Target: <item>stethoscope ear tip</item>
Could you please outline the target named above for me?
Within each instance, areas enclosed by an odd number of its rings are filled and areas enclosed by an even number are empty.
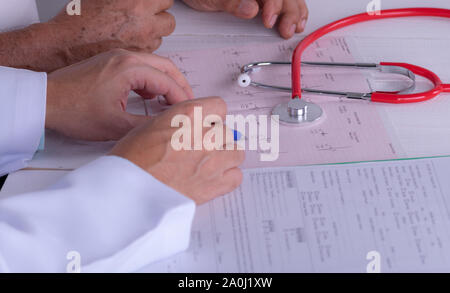
[[[251,80],[250,76],[246,73],[244,73],[240,75],[239,74],[238,81],[239,86],[244,88],[250,86],[251,84]]]

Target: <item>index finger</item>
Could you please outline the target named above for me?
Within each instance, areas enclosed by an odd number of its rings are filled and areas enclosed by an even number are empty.
[[[129,81],[131,86],[131,90],[133,90],[144,96],[148,96],[163,95],[170,104],[174,104],[182,102],[188,99],[184,90],[178,83],[167,74],[157,69],[147,65],[135,66],[132,70],[124,72],[129,75],[128,76]]]
[[[178,85],[184,89],[189,99],[193,99],[194,95],[191,87],[188,81],[185,76],[169,58],[162,57],[157,55],[140,52],[136,52],[135,54],[144,62],[149,65],[169,75],[172,79],[176,81]]]

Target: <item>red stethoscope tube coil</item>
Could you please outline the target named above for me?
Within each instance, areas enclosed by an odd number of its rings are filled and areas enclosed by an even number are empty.
[[[293,55],[292,68],[292,98],[302,97],[301,80],[301,58],[304,51],[313,43],[320,38],[332,32],[358,23],[376,20],[392,18],[412,17],[425,16],[450,18],[450,10],[446,9],[432,8],[407,8],[401,9],[384,10],[379,13],[372,15],[364,13],[348,17],[344,19],[336,21],[321,28],[311,34],[301,41],[296,48]],[[432,90],[422,93],[401,95],[401,94],[378,92],[372,93],[371,101],[375,102],[390,103],[409,103],[420,102],[432,99],[443,92],[450,92],[450,84],[444,84],[436,74],[422,67],[404,63],[380,63],[380,65],[387,65],[404,67],[416,74],[424,77],[430,80],[435,85]]]

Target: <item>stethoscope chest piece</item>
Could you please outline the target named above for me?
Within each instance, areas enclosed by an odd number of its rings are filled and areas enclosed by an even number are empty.
[[[318,121],[323,115],[323,111],[321,107],[316,104],[304,101],[304,100],[299,98],[295,98],[289,102],[280,104],[273,109],[272,114],[278,116],[280,121],[285,123],[292,124],[306,124]]]

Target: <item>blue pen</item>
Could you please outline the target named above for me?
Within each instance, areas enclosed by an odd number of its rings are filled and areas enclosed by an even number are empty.
[[[242,137],[242,134],[236,130],[233,130],[234,134],[234,141],[240,141]]]

